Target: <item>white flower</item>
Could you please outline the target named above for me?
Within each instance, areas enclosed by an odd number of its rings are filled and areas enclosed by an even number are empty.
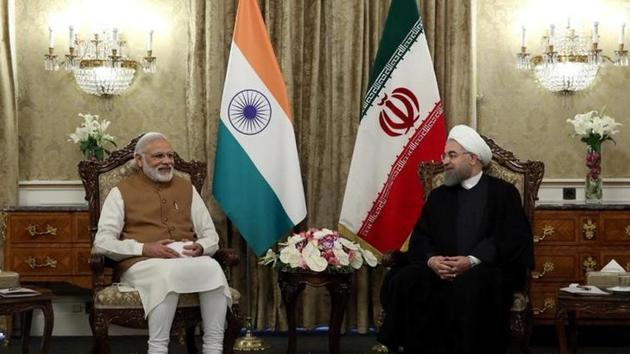
[[[374,254],[371,251],[363,249],[360,249],[361,254],[362,252],[363,257],[368,265],[372,267],[374,267],[378,264],[378,260]]]
[[[79,142],[87,140],[89,136],[89,130],[84,127],[77,127],[74,133],[70,134],[70,139],[67,141],[71,141],[75,143],[79,143]]]
[[[328,263],[325,258],[321,257],[319,249],[313,243],[309,242],[302,251],[302,255],[307,266],[311,270],[316,272],[320,272],[326,269],[328,265]]]
[[[100,129],[103,133],[108,128],[111,123],[110,121],[104,120],[103,120],[100,127]]]
[[[574,119],[567,119],[567,122],[572,123],[576,135],[581,137],[581,140],[590,145],[602,142],[608,140],[613,140],[611,135],[618,133],[617,127],[622,125],[609,116],[604,114],[602,109],[602,112],[595,111],[591,111],[581,114],[576,114]]]
[[[348,266],[350,263],[349,255],[345,252],[341,246],[340,242],[339,247],[335,247],[333,248],[333,252],[338,261],[341,266]],[[335,244],[338,244],[338,242],[335,242]]]
[[[265,255],[266,256],[261,257],[258,263],[264,265],[268,265],[270,264],[275,265],[276,262],[278,258],[278,256],[272,249],[268,249]]]
[[[619,132],[619,131],[614,128],[616,128],[622,124],[618,123],[612,118],[609,116],[605,115],[601,118],[602,120],[605,127],[606,127],[605,134],[609,135],[613,135]]]
[[[355,251],[350,251],[349,255],[350,259],[350,265],[355,269],[359,269],[363,264],[363,258],[359,252]]]
[[[294,235],[289,237],[287,240],[287,244],[292,245],[294,245],[304,240],[305,238],[305,237],[299,234],[294,234]]]
[[[351,250],[358,250],[359,246],[354,243],[344,238],[340,237],[339,240],[343,246]]]
[[[76,128],[74,133],[70,134],[68,141],[80,144],[80,149],[87,157],[90,156],[100,159],[104,158],[105,151],[107,153],[106,146],[109,144],[116,146],[114,136],[105,133],[111,122],[106,120],[100,121],[98,115],[84,114],[79,113],[79,116],[84,119],[80,126]]]
[[[284,263],[289,265],[294,268],[301,266],[302,256],[300,253],[295,247],[294,245],[288,245],[280,251],[280,258],[279,256],[280,261]]]
[[[333,232],[326,232],[331,230],[323,229],[321,230],[320,230],[313,232],[313,235],[314,239],[318,240],[332,233]]]

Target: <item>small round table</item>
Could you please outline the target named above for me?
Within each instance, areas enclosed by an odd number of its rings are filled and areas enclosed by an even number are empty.
[[[303,272],[290,272],[280,271],[278,279],[283,301],[287,312],[288,328],[288,345],[287,354],[296,354],[296,315],[295,311],[297,302],[298,295],[303,291],[306,285],[314,287],[321,287],[325,286],[328,290],[331,298],[331,304],[329,336],[329,354],[339,354],[341,326],[346,305],[349,297],[352,273],[325,273]]]
[[[49,353],[49,344],[52,333],[54,318],[52,306],[52,300],[54,296],[48,289],[33,288],[41,293],[40,295],[23,297],[8,298],[0,297],[0,315],[14,315],[22,312],[23,318],[22,324],[23,328],[23,344],[22,352],[25,354],[29,353],[32,316],[34,309],[41,309],[45,319],[44,330],[41,346],[41,353],[45,354]]]

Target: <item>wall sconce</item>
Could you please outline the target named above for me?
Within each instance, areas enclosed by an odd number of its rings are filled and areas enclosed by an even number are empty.
[[[527,51],[526,42],[526,28],[522,26],[521,39],[521,52],[517,54],[517,68],[524,71],[533,71],[538,83],[550,91],[568,93],[583,90],[591,86],[605,60],[611,62],[616,66],[622,66],[626,67],[629,65],[628,52],[624,47],[625,23],[621,25],[618,44],[618,50],[614,51],[614,58],[602,55],[602,51],[598,46],[599,41],[598,22],[594,22],[590,36],[579,34],[572,26],[568,19],[566,28],[558,34],[553,23],[542,38],[545,51],[541,54],[532,57]]]
[[[69,52],[65,56],[65,60],[59,61],[54,51],[55,47],[53,29],[49,26],[49,37],[48,54],[44,55],[44,68],[48,71],[57,71],[62,65],[65,70],[73,73],[76,82],[81,89],[87,93],[106,97],[122,94],[131,84],[137,68],[141,64],[129,57],[127,43],[123,35],[119,33],[117,28],[99,33],[94,33],[92,38],[83,40],[75,32],[73,26],[69,26]],[[152,54],[153,30],[150,30],[148,37],[146,56],[142,60],[142,68],[145,73],[152,74],[156,72],[156,57]]]

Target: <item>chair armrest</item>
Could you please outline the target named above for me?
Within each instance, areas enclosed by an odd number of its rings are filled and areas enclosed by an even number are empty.
[[[228,248],[223,248],[216,251],[213,257],[223,267],[230,267],[238,265],[240,261],[240,257],[239,256],[234,249]]]
[[[89,263],[92,273],[92,285],[94,292],[96,292],[103,288],[105,285],[104,271],[105,267],[105,256],[101,255],[92,254],[89,259]]]
[[[382,261],[383,266],[390,268],[401,267],[408,264],[408,256],[406,252],[398,251],[388,251],[384,253],[383,252]]]

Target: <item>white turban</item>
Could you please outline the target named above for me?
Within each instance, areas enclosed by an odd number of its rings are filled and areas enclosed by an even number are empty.
[[[453,140],[460,144],[465,150],[478,156],[485,167],[492,159],[492,152],[489,146],[479,134],[473,129],[465,125],[455,125],[450,131],[447,139]]]

